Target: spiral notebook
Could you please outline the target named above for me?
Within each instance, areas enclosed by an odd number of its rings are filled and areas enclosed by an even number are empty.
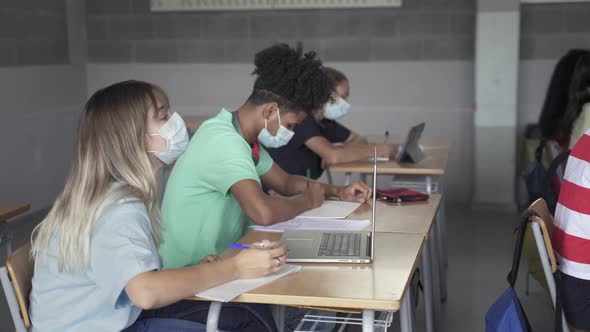
[[[294,265],[285,265],[284,269],[278,272],[272,274],[265,277],[252,279],[239,279],[208,289],[195,295],[198,297],[213,301],[224,302],[229,302],[240,295],[244,293],[262,286],[283,277],[300,271],[302,267]]]

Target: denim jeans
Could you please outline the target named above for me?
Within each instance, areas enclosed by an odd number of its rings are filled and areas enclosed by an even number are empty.
[[[224,303],[221,309],[218,328],[225,331],[240,332],[277,332],[277,328],[268,305],[242,303],[231,303]],[[153,310],[144,310],[141,314],[136,322],[132,327],[144,320],[159,318],[168,318],[178,320],[184,320],[199,323],[204,326],[207,322],[207,318],[210,302],[185,300],[162,308]],[[129,330],[134,332],[143,330]],[[145,330],[151,332],[157,330]],[[197,329],[194,331],[202,331]]]
[[[206,332],[206,325],[186,320],[169,318],[149,318],[147,319],[142,319],[138,320],[131,326],[124,330],[124,332],[161,332],[165,331],[174,332]]]

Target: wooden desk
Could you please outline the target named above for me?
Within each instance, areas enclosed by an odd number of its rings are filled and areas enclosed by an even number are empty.
[[[425,158],[421,161],[417,163],[400,163],[394,160],[379,162],[377,164],[377,172],[380,176],[381,174],[400,175],[445,175],[448,159],[448,148],[443,147],[435,148],[426,147],[424,150]],[[359,161],[357,162],[343,163],[330,166],[328,170],[333,173],[348,173],[373,174],[373,161]]]
[[[394,311],[401,310],[402,319],[407,320],[412,315],[409,296],[405,296],[424,244],[424,236],[420,234],[377,233],[375,244],[375,261],[371,264],[296,264],[304,266],[300,272],[285,277],[259,288],[243,294],[232,301],[235,302],[261,303],[291,306],[304,306],[323,307],[346,310],[363,309],[363,315],[375,315],[373,310]],[[265,239],[278,241],[283,234],[279,233],[249,232],[239,243],[248,244]],[[224,256],[235,254],[236,250],[229,248]],[[196,297],[192,299],[203,300]]]
[[[31,208],[30,204],[18,203],[0,203],[0,222],[4,222],[8,219],[12,218],[26,212]]]
[[[442,296],[438,290],[444,281],[440,267],[437,263],[437,255],[435,251],[438,241],[437,237],[429,235],[435,233],[433,227],[436,223],[437,219],[437,214],[441,201],[441,194],[431,194],[428,201],[424,202],[408,203],[401,204],[378,201],[376,211],[376,231],[388,233],[406,233],[423,235],[425,239],[424,247],[421,253],[421,273],[423,285],[426,331],[434,331],[435,313],[435,303],[434,299],[438,296]],[[352,213],[347,219],[371,219],[372,213],[372,207],[368,204],[364,204]]]
[[[429,200],[424,202],[406,203],[399,204],[377,201],[376,215],[376,231],[380,232],[421,234],[428,237],[435,220],[438,209],[441,201],[441,194],[431,194]],[[371,219],[372,209],[370,204],[363,204],[346,219],[359,220]]]
[[[421,161],[417,163],[399,163],[394,160],[377,163],[377,175],[386,175],[401,176],[408,175],[417,176],[424,179],[422,181],[418,181],[420,186],[427,189],[426,190],[430,195],[432,189],[433,177],[438,179],[438,193],[444,193],[444,176],[446,172],[449,150],[447,145],[443,142],[442,146],[434,147],[427,146],[424,148],[425,158]],[[440,263],[438,267],[440,271],[439,274],[441,281],[441,300],[446,301],[446,267],[448,263],[448,259],[446,237],[446,222],[445,217],[444,204],[441,204],[439,215],[439,220],[436,224],[436,229],[433,235],[437,238],[435,242],[436,250]],[[369,161],[364,161],[360,162],[356,162],[333,165],[328,168],[330,180],[332,172],[346,173],[345,184],[350,184],[352,172],[361,174],[361,181],[365,182],[366,174],[373,174],[373,162]]]
[[[436,137],[420,137],[419,144],[429,148],[444,148],[448,149],[450,146],[450,142],[448,138]],[[369,135],[365,137],[369,143],[375,143],[380,144],[385,142],[385,138],[384,135]],[[405,141],[406,137],[397,135],[390,135],[387,140],[387,144],[401,144]]]

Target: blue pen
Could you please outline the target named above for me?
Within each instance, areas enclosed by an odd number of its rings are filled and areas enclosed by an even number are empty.
[[[251,246],[241,244],[237,243],[233,243],[228,245],[229,248],[238,249],[251,249]]]

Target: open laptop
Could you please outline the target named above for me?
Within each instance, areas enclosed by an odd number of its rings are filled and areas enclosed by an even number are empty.
[[[400,150],[396,158],[398,162],[405,162],[416,163],[420,161],[424,158],[424,154],[418,142],[423,132],[425,127],[425,123],[424,122],[412,127],[409,132],[403,144],[401,145]]]
[[[374,158],[371,231],[324,231],[294,230],[286,231],[280,241],[281,245],[288,244],[288,255],[287,262],[326,262],[349,263],[372,263],[374,256],[375,228],[376,212],[376,198],[377,160]],[[376,157],[376,147],[373,155]]]

